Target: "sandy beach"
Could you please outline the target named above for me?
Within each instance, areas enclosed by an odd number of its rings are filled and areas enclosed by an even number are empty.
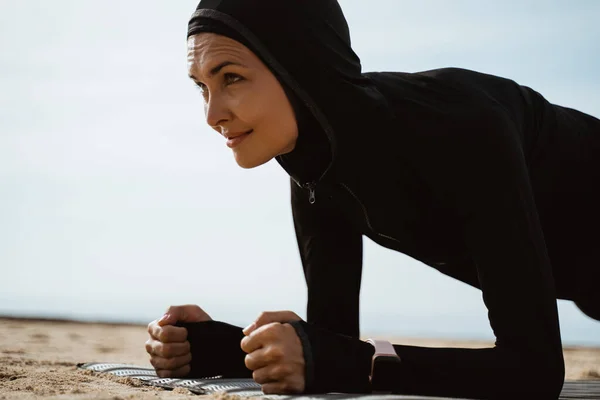
[[[146,326],[119,324],[84,323],[80,322],[0,318],[0,399],[107,399],[111,400],[130,399],[190,399],[190,393],[184,389],[170,391],[140,386],[135,380],[95,374],[77,369],[75,364],[83,362],[114,362],[150,366],[144,346],[147,336]],[[566,347],[564,351],[567,379],[600,379],[600,348]],[[491,345],[485,342],[467,342],[436,340],[422,340],[407,338],[394,338],[391,342],[440,347],[483,347]]]

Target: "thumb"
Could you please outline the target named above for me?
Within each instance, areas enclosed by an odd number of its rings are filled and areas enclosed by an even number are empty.
[[[176,324],[178,320],[177,316],[172,314],[172,313],[167,312],[158,320],[158,324],[159,326],[172,325]]]
[[[250,325],[243,329],[243,333],[248,336],[254,331],[260,327],[275,322],[284,323],[301,320],[301,319],[298,315],[291,311],[274,311],[270,312],[265,312],[261,313],[257,319]]]
[[[158,322],[159,326],[171,325],[175,325],[179,321],[186,321],[186,306],[170,306],[169,308],[163,316]]]
[[[191,304],[186,305],[171,306],[158,322],[158,326],[173,325],[179,322],[193,322],[210,321],[211,317],[203,310],[199,306]]]

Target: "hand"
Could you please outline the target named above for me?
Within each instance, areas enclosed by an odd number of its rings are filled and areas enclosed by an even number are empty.
[[[150,356],[150,362],[155,369],[158,376],[162,378],[179,378],[187,376],[190,371],[190,363],[192,358],[190,350],[190,344],[187,338],[187,328],[172,326],[178,322],[195,322],[212,321],[211,317],[199,307],[195,305],[184,305],[182,306],[171,306],[163,316],[158,320],[152,321],[148,326],[148,332],[151,338],[145,343],[146,349]]]
[[[305,363],[302,345],[293,326],[286,322],[301,320],[299,316],[289,310],[279,312],[263,312],[254,323],[244,329],[245,336],[241,342],[242,350],[247,353],[245,360],[246,367],[253,371],[253,380],[260,384],[262,391],[266,394],[281,394],[302,393],[305,388]]]

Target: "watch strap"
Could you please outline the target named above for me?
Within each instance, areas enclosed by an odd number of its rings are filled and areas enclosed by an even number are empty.
[[[397,354],[392,344],[388,341],[369,338],[365,341],[370,344],[375,348],[375,352],[372,358],[370,380],[372,392],[379,394],[388,394],[392,393],[394,383],[398,376],[398,369],[401,359]]]

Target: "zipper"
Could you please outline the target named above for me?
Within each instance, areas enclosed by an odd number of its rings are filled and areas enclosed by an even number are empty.
[[[305,189],[308,189],[309,191],[309,202],[311,205],[315,203],[316,202],[315,191],[316,184],[315,180],[304,185]]]
[[[315,194],[315,190],[317,183],[317,181],[313,181],[303,184],[302,184],[294,178],[292,176],[292,179],[296,184],[299,187],[309,191],[309,196],[308,200],[311,205],[315,203],[316,199]]]
[[[386,239],[391,240],[401,245],[402,247],[402,242],[401,242],[397,239],[387,235],[376,232],[373,228],[370,222],[366,208],[360,200],[348,186],[342,183],[339,184],[348,191],[351,195],[358,203],[361,207],[368,227],[371,231],[374,234],[378,236]]]

